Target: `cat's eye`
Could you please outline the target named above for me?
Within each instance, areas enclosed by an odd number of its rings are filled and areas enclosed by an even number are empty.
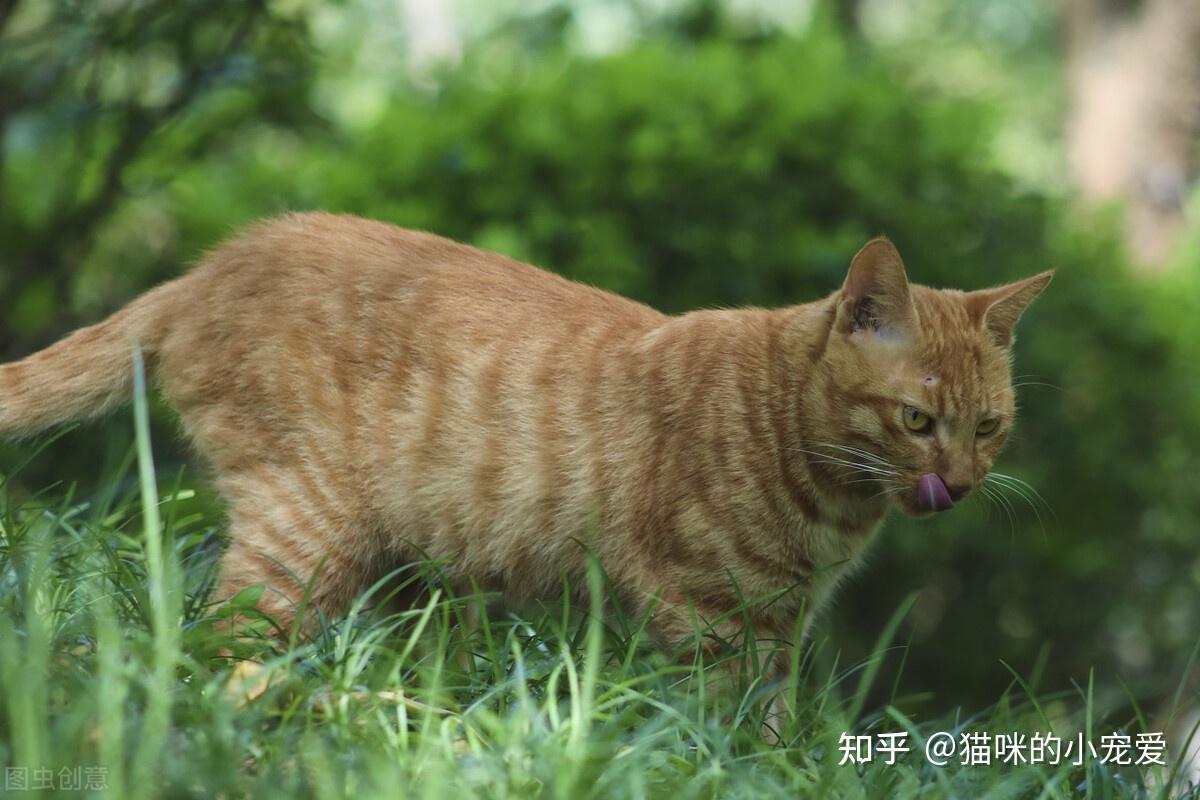
[[[999,426],[999,418],[991,418],[983,421],[979,423],[976,429],[976,436],[986,436],[995,432]]]
[[[911,406],[905,406],[902,413],[904,424],[911,431],[919,433],[927,433],[931,431],[933,423],[932,418],[927,414]]]

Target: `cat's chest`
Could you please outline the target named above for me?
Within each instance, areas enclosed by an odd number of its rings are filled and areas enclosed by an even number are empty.
[[[875,539],[882,523],[882,515],[856,526],[838,527],[821,524],[811,524],[807,526],[804,535],[812,567],[808,593],[812,607],[817,610],[827,601],[840,582],[847,578],[863,564],[865,554]]]

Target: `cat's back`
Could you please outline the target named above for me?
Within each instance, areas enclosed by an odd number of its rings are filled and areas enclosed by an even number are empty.
[[[353,428],[347,401],[361,414],[371,396],[398,396],[425,376],[456,375],[469,380],[484,356],[495,353],[501,343],[510,352],[536,353],[544,344],[570,337],[573,350],[585,346],[588,332],[614,331],[612,342],[658,325],[665,317],[647,306],[574,282],[519,261],[430,234],[351,216],[312,212],[288,215],[253,226],[211,252],[183,278],[158,355],[160,379],[169,399],[183,414],[226,421],[233,413],[250,418],[237,427],[265,424],[291,428],[302,418],[338,419]]]
[[[536,306],[540,320],[597,312],[631,319],[652,320],[661,316],[651,308],[619,296],[580,284],[522,262],[428,233],[349,215],[309,212],[288,214],[250,227],[209,254],[187,278],[207,287],[202,293],[228,311],[261,303],[276,309],[298,306],[313,308],[325,300],[332,312],[340,302],[351,302],[361,313],[384,304],[395,314],[403,304],[418,307],[423,314],[446,313],[478,321],[498,314],[504,318]]]
[[[308,212],[290,214],[249,227],[207,255],[181,282],[190,284],[173,313],[163,350],[167,373],[195,373],[213,360],[222,371],[269,369],[271,363],[339,364],[339,370],[368,369],[401,351],[421,362],[431,357],[454,360],[455,355],[489,347],[498,339],[552,339],[582,323],[634,332],[659,325],[665,317],[650,307],[562,277],[514,259],[427,233],[348,215]]]

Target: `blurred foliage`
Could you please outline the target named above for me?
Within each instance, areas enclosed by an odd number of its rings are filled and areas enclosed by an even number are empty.
[[[148,17],[120,37],[119,16],[64,3],[55,25],[85,38],[29,51],[0,39],[2,86],[47,87],[5,100],[0,270],[6,309],[0,329],[21,342],[52,338],[66,324],[95,319],[143,287],[171,275],[242,223],[290,209],[345,211],[425,229],[498,250],[674,312],[702,306],[791,303],[820,296],[838,287],[850,256],[871,234],[886,233],[899,245],[914,281],[973,289],[1057,267],[1059,277],[1023,322],[1015,359],[1025,417],[1000,469],[1033,482],[1051,510],[1034,511],[1015,498],[1011,515],[976,502],[933,521],[891,521],[869,565],[843,592],[828,622],[838,644],[860,657],[903,596],[919,588],[902,687],[936,692],[929,713],[960,703],[988,704],[1012,679],[1000,659],[1049,688],[1086,683],[1090,666],[1111,697],[1125,679],[1150,706],[1172,690],[1200,627],[1200,524],[1198,358],[1200,295],[1191,272],[1150,280],[1129,273],[1110,218],[1078,218],[1054,195],[1039,193],[997,166],[993,146],[1006,121],[994,103],[912,80],[828,12],[794,35],[736,31],[703,9],[622,51],[590,59],[548,46],[534,59],[472,54],[428,92],[396,88],[370,125],[318,117],[306,88],[318,61],[304,44],[306,4],[208,3],[130,5]],[[86,435],[73,434],[35,475],[88,482]],[[89,47],[86,32],[101,29],[117,43]]]
[[[0,352],[18,350],[78,322],[84,305],[110,305],[152,279],[142,252],[110,253],[111,260],[96,266],[93,259],[113,215],[125,205],[171,181],[180,166],[203,158],[223,141],[238,135],[246,122],[283,124],[298,131],[312,115],[307,108],[307,87],[312,65],[303,17],[258,0],[141,0],[137,2],[5,0],[0,5],[0,237],[3,242],[0,287],[8,308],[0,327]],[[142,239],[135,250],[153,247],[153,240]]]

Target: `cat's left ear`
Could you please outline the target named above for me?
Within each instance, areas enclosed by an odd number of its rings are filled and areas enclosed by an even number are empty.
[[[1020,317],[1033,300],[1046,288],[1055,273],[1051,270],[1021,281],[996,288],[971,292],[966,295],[967,306],[972,319],[986,328],[998,346],[1005,348],[1011,347],[1014,339],[1014,329]]]

